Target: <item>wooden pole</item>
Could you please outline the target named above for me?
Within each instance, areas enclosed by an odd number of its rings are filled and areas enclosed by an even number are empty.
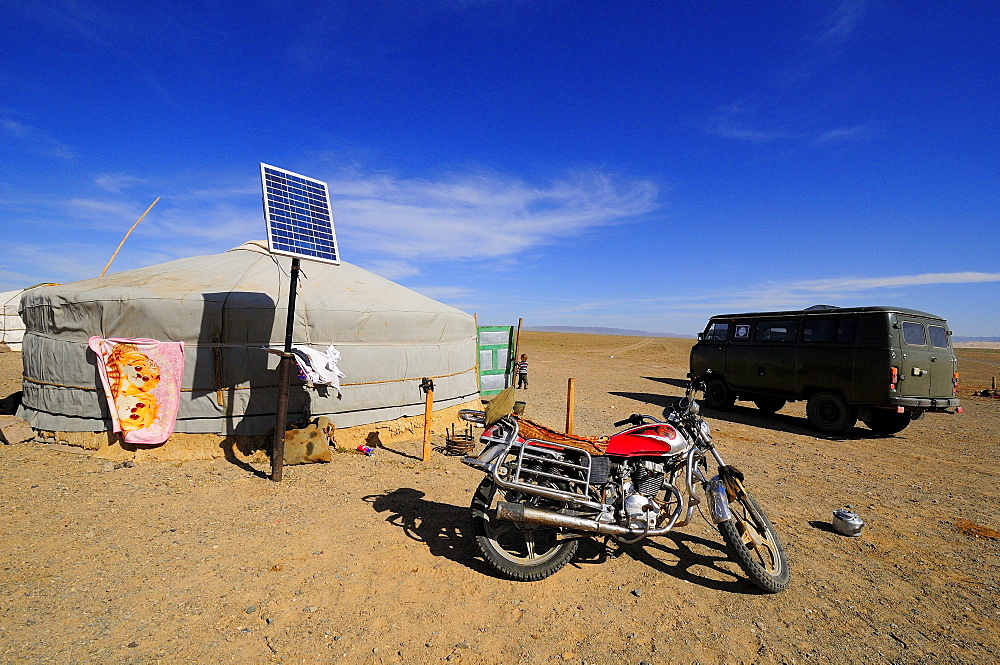
[[[118,246],[102,272],[100,276],[104,276],[127,239],[131,233],[148,213],[156,203],[161,199],[158,196],[154,201],[138,219],[127,232]]]
[[[420,387],[426,391],[424,420],[423,445],[422,461],[426,462],[430,460],[431,444],[432,416],[433,400],[433,383],[430,379],[425,378]]]
[[[478,317],[477,313],[472,314],[474,318],[475,338],[475,364],[474,362],[475,370],[475,379],[477,387],[477,392],[481,392],[482,388],[480,380],[479,344]]]
[[[575,384],[575,379],[571,377],[568,380],[567,405],[566,418],[566,434],[573,434],[574,414]]]

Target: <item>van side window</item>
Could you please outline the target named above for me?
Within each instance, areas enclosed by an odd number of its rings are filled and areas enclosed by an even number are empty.
[[[861,325],[860,342],[863,344],[873,344],[884,345],[888,342],[887,335],[887,324],[886,319],[882,316],[871,314],[866,314],[861,316]]]
[[[925,345],[925,340],[924,329],[922,324],[914,322],[903,322],[902,326],[903,332],[904,342],[909,345]]]
[[[734,329],[734,341],[745,341],[749,340],[751,327],[750,322],[736,322]]]
[[[783,320],[781,321],[762,321],[757,323],[755,338],[756,341],[768,341],[791,342],[795,340],[797,335],[798,323],[796,320]]]
[[[928,335],[930,339],[930,343],[932,347],[943,348],[948,348],[948,344],[947,331],[944,327],[935,325],[928,325],[927,327]]]
[[[854,341],[856,325],[855,318],[818,318],[806,320],[803,326],[803,342],[834,343],[850,343]]]
[[[726,341],[728,337],[729,323],[727,322],[713,322],[708,327],[703,337],[704,341]]]

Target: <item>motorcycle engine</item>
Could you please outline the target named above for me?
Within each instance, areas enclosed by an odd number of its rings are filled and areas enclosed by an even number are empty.
[[[647,461],[636,464],[632,469],[630,475],[623,480],[621,489],[623,500],[621,506],[622,518],[631,529],[643,530],[655,527],[660,510],[658,505],[652,499],[663,486],[664,478],[663,465],[652,462]]]

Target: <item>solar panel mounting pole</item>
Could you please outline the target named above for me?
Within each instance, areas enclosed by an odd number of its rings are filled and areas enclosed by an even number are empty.
[[[282,478],[284,446],[284,438],[287,421],[288,397],[290,374],[292,359],[292,349],[297,282],[300,270],[300,260],[292,257],[290,276],[289,296],[284,349],[279,362],[278,373],[278,394],[276,410],[275,427],[271,463],[271,481],[280,482]]]
[[[340,261],[333,224],[328,185],[324,182],[262,163],[260,167],[265,222],[267,230],[268,248],[271,254],[292,257],[285,342],[278,368],[278,391],[271,468],[271,481],[280,481],[282,476],[285,432],[287,423],[296,295],[301,258],[321,263],[339,265]]]

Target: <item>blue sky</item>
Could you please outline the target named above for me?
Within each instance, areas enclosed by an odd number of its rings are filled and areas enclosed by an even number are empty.
[[[263,162],[329,182],[343,258],[478,316],[483,324],[601,326],[694,334],[712,313],[825,305],[903,305],[947,316],[956,335],[1000,337],[1000,13],[991,2],[810,2],[401,0],[358,2],[37,2],[5,0],[0,16],[0,292],[44,281],[66,282],[98,275],[126,231],[157,196],[162,198],[128,240],[112,272],[225,249],[264,237],[258,163]]]

